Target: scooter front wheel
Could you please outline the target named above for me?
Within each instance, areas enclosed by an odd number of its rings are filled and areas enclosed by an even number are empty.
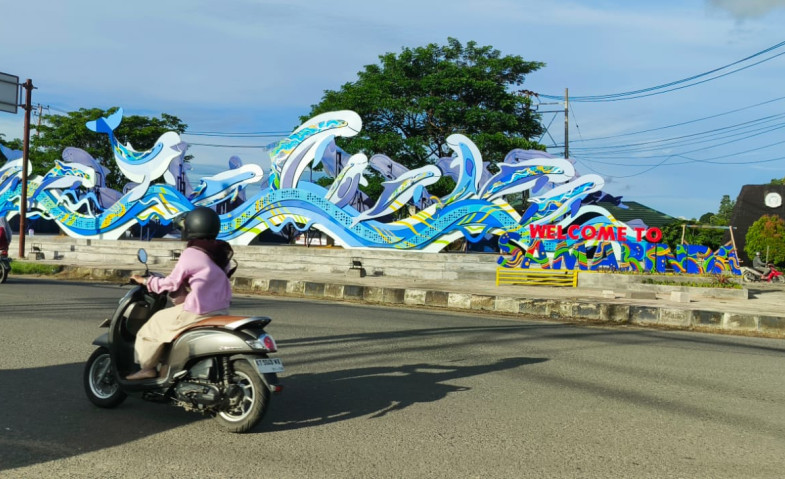
[[[231,399],[231,405],[226,409],[218,413],[214,418],[228,430],[235,433],[244,433],[250,430],[262,419],[266,412],[269,404],[270,392],[261,379],[257,371],[246,361],[237,361],[233,363],[234,377],[231,382],[237,388],[236,393]]]
[[[775,277],[771,280],[775,283],[785,283],[785,276],[781,275]]]
[[[0,264],[0,284],[6,282],[10,269],[10,267],[7,268],[4,264]]]
[[[112,371],[112,362],[110,353],[108,349],[102,347],[95,350],[88,360],[85,366],[83,376],[83,382],[86,394],[89,400],[98,407],[107,408],[113,408],[119,405],[126,399],[127,395],[121,390],[118,382]]]

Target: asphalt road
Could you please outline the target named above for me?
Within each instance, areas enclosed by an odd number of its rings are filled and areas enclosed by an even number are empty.
[[[783,373],[785,343],[781,340],[621,328],[588,327],[424,310],[379,308],[355,304],[246,296],[234,298],[233,314],[264,314],[275,318],[268,330],[277,339],[286,369],[283,394],[275,398],[263,423],[249,435],[225,434],[214,420],[173,407],[130,398],[115,410],[93,408],[81,390],[82,365],[94,348],[90,342],[102,332],[97,324],[111,313],[123,291],[119,286],[14,277],[0,287],[0,478],[233,477],[307,478],[452,478],[782,477],[785,470],[785,392]]]

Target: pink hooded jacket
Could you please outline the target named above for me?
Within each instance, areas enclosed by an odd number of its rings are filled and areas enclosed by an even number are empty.
[[[184,250],[173,270],[169,275],[163,278],[157,277],[151,277],[147,279],[147,288],[153,293],[171,292],[175,305],[184,302],[183,309],[196,314],[208,314],[219,310],[228,309],[231,301],[231,284],[226,272],[212,261],[208,255],[198,249],[189,247]],[[185,294],[184,301],[181,298]]]

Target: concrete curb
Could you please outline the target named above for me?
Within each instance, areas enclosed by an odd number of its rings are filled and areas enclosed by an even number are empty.
[[[379,304],[422,306],[467,312],[472,311],[482,311],[533,316],[539,318],[575,322],[590,322],[681,329],[697,329],[703,331],[747,334],[754,333],[770,336],[785,336],[785,317],[675,308],[672,304],[660,305],[633,304],[625,300],[608,299],[603,302],[587,299],[545,299],[465,293],[424,289],[390,287],[282,279],[267,279],[247,277],[233,277],[232,282],[235,290],[242,293],[256,293],[330,300],[343,300]],[[64,266],[59,276],[78,279],[125,282],[130,274],[140,272],[140,269]]]
[[[294,280],[265,280],[238,277],[233,280],[234,287],[240,292],[284,295],[333,300],[359,301],[371,304],[385,304],[430,307],[463,311],[483,311],[534,316],[540,318],[566,321],[611,323],[686,329],[696,329],[720,332],[756,332],[769,335],[785,335],[785,317],[780,317],[699,310],[682,309],[665,306],[634,305],[619,301],[609,301],[602,303],[588,300],[528,299],[506,296],[483,295],[431,290],[394,288],[349,284],[342,284],[298,281]]]

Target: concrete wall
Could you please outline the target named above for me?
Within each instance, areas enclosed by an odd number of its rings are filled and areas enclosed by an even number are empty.
[[[426,253],[371,250],[350,250],[337,247],[328,248],[281,245],[255,245],[251,246],[235,246],[235,258],[240,265],[238,272],[250,272],[254,270],[333,274],[345,274],[350,268],[352,261],[359,261],[368,276],[381,276],[445,281],[465,279],[494,280],[498,254],[456,253]],[[74,239],[64,236],[50,236],[39,235],[26,238],[26,258],[35,259],[33,248],[40,249],[44,259],[69,264],[97,263],[120,266],[137,264],[136,251],[140,248],[147,249],[150,265],[172,263],[172,252],[185,248],[185,242],[174,240],[139,241],[135,240],[96,240]],[[9,250],[12,255],[18,254],[18,245],[14,243]]]

